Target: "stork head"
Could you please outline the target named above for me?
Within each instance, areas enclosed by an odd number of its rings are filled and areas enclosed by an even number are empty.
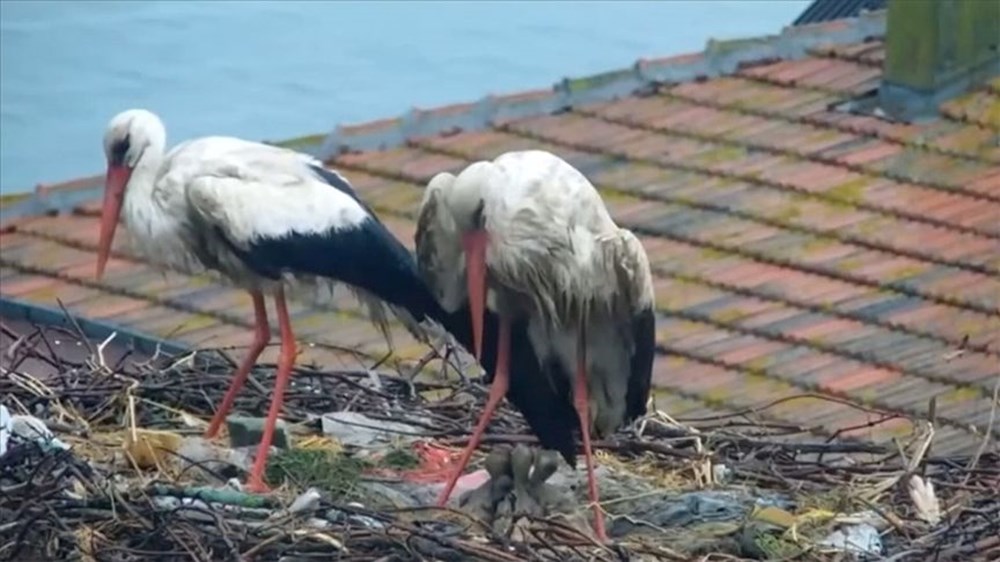
[[[484,195],[493,183],[493,179],[498,172],[496,166],[491,162],[475,162],[468,167],[452,182],[445,199],[461,239],[466,261],[466,273],[476,358],[481,359],[483,332],[483,324],[487,297],[486,286],[486,249],[489,237],[486,227],[485,204]]]
[[[134,171],[144,160],[146,153],[162,155],[165,143],[165,130],[163,124],[155,114],[143,109],[131,109],[118,114],[111,119],[104,133],[103,146],[107,161],[106,179],[102,210],[97,269],[97,279],[102,277],[121,211],[126,189]]]
[[[434,293],[440,305],[448,312],[454,312],[463,306],[468,299],[465,269],[465,258],[458,231],[450,210],[447,206],[446,198],[455,180],[455,175],[447,172],[440,172],[432,178],[425,189],[421,209],[422,228],[418,228],[417,251],[420,256],[421,274]]]

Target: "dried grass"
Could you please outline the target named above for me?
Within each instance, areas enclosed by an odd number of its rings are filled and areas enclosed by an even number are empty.
[[[3,458],[0,470],[0,559],[157,560],[426,560],[684,560],[730,560],[748,554],[747,539],[771,558],[834,560],[845,556],[816,549],[815,540],[834,525],[848,523],[845,513],[876,511],[890,560],[949,559],[977,560],[1000,557],[1000,461],[986,444],[973,458],[936,458],[929,447],[935,426],[928,422],[901,447],[840,439],[816,442],[807,429],[761,423],[747,412],[696,420],[675,420],[658,411],[611,439],[596,443],[602,467],[645,481],[655,492],[713,489],[780,492],[794,498],[798,507],[788,521],[763,523],[783,530],[750,536],[751,522],[664,529],[662,533],[633,533],[600,546],[571,525],[555,519],[526,520],[516,538],[501,536],[458,511],[437,508],[367,509],[350,503],[350,494],[327,493],[306,513],[288,513],[287,503],[307,485],[358,476],[351,470],[320,474],[308,482],[290,482],[254,507],[226,507],[206,499],[182,498],[189,475],[167,468],[141,471],[122,463],[120,444],[136,427],[197,435],[229,383],[232,362],[216,351],[109,364],[103,358],[109,341],[94,345],[78,334],[66,333],[91,347],[90,359],[75,364],[60,357],[46,341],[48,328],[20,334],[3,327],[18,344],[7,356],[0,392],[7,407],[43,417],[73,452],[23,447]],[[316,413],[350,409],[383,419],[411,423],[424,431],[424,439],[455,446],[464,445],[487,393],[480,384],[413,382],[392,373],[378,373],[379,387],[372,386],[369,370],[361,365],[354,371],[296,370],[282,417],[297,429],[296,451],[338,452],[337,443],[317,436]],[[491,424],[483,446],[534,441],[519,415],[505,405]],[[266,413],[274,368],[261,364],[237,402],[237,409],[257,416]],[[628,508],[642,498],[619,495],[601,503],[611,520],[634,517]],[[50,364],[58,375],[42,381],[18,369],[26,358]],[[720,466],[730,470],[729,481],[718,482]],[[227,479],[220,474],[214,485],[222,487]],[[777,403],[754,409],[757,415]]]

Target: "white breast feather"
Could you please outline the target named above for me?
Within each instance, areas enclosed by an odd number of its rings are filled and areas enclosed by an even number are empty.
[[[187,207],[182,187],[169,185],[152,186],[151,199],[139,197],[125,197],[123,215],[128,242],[135,252],[159,268],[169,268],[196,275],[206,272],[204,266],[196,259],[187,246],[188,236],[186,219]]]

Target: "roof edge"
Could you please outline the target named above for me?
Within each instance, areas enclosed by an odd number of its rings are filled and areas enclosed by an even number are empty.
[[[88,339],[105,340],[113,334],[124,340],[139,352],[148,355],[153,355],[158,351],[175,356],[190,352],[194,348],[183,343],[154,336],[112,323],[98,321],[78,315],[69,316],[60,309],[33,303],[20,299],[0,294],[0,315],[32,323],[74,329],[74,322]]]
[[[0,209],[0,223],[5,223],[18,218],[43,215],[50,212],[62,212],[67,211],[80,204],[93,198],[103,186],[103,175],[94,175],[52,184],[37,184],[33,192],[29,192],[25,198]]]
[[[856,43],[871,37],[884,35],[886,27],[886,10],[861,13],[860,17],[794,26],[785,26],[779,34],[729,40],[708,39],[704,51],[659,58],[641,58],[628,67],[577,78],[564,78],[549,88],[501,95],[487,95],[479,100],[427,109],[413,108],[401,116],[356,124],[341,124],[328,134],[308,135],[282,141],[263,141],[305,152],[325,161],[343,152],[383,150],[404,146],[409,138],[459,131],[470,132],[487,129],[494,123],[552,114],[559,110],[577,105],[613,100],[654,84],[683,82],[731,74],[746,64],[769,59],[793,60],[807,56],[810,49],[829,44]],[[0,225],[20,218],[67,212],[98,195],[103,186],[103,176],[96,175],[60,183],[37,186],[32,194],[25,199],[0,208]]]
[[[93,175],[51,184],[37,184],[34,190],[27,192],[16,200],[0,207],[0,232],[8,224],[19,218],[40,216],[50,213],[68,213],[81,204],[92,200],[99,195],[104,185],[104,175]],[[324,134],[313,134],[277,141],[262,141],[266,143],[313,154],[317,153],[326,137]]]
[[[731,74],[744,65],[761,60],[774,59],[793,60],[807,56],[809,50],[823,45],[860,42],[870,37],[885,35],[887,10],[860,13],[859,17],[795,26],[785,26],[779,34],[760,37],[729,40],[709,39],[704,51],[665,58],[640,59],[628,67],[577,78],[564,78],[549,89],[503,95],[488,95],[475,102],[451,105],[429,110],[414,108],[398,117],[351,125],[337,125],[313,155],[325,161],[343,152],[386,150],[404,145],[408,138],[433,135],[455,131],[472,132],[485,129],[496,122],[546,115],[574,105],[614,100],[655,83],[676,83]]]

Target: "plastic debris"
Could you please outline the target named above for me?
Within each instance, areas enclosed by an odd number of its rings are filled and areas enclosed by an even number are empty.
[[[423,437],[426,432],[420,428],[405,423],[374,419],[364,414],[356,412],[334,412],[323,415],[321,420],[323,433],[339,440],[342,444],[358,447],[372,447],[381,444]]]
[[[782,529],[786,529],[791,527],[796,524],[796,519],[794,515],[783,509],[771,505],[766,507],[759,507],[754,509],[750,516],[753,520]]]
[[[235,448],[259,445],[263,435],[266,423],[266,418],[258,417],[229,416],[226,421],[230,445]],[[287,434],[287,425],[284,420],[278,419],[276,424],[271,446],[281,449],[289,449],[289,440]]]
[[[6,453],[9,440],[11,436],[11,417],[9,411],[4,405],[0,404],[0,456],[2,456]]]
[[[347,523],[369,529],[380,530],[386,528],[385,524],[372,517],[366,515],[350,513],[339,509],[329,509],[325,515],[326,519],[334,523]],[[346,507],[358,509],[365,509],[362,504],[355,502],[350,502]]]
[[[46,450],[50,448],[69,450],[69,446],[57,438],[42,420],[34,416],[28,415],[11,415],[8,409],[0,404],[0,456],[4,455],[14,444],[35,442]]]
[[[725,464],[713,464],[712,469],[714,482],[717,484],[724,484],[729,481],[733,471]]]
[[[186,437],[182,442],[177,450],[176,460],[185,468],[189,467],[199,471],[209,471],[224,474],[231,472],[234,468],[244,472],[249,471],[257,448],[253,446],[238,448],[229,448],[200,437]],[[276,450],[272,447],[272,453]]]
[[[882,531],[890,527],[890,524],[882,515],[870,510],[847,514],[842,514],[836,515],[833,519],[834,523],[840,525],[855,525],[866,524],[876,528],[877,530]]]
[[[173,454],[177,452],[181,445],[183,440],[182,436],[176,433],[168,431],[137,429],[133,432],[129,431],[126,435],[123,447],[132,460],[139,468],[146,469],[166,466],[172,462],[175,457]]]
[[[731,492],[715,491],[702,491],[683,494],[671,499],[661,499],[661,508],[652,521],[660,526],[680,526],[703,522],[720,521],[733,521],[741,518],[752,509],[749,504],[754,500]],[[778,524],[786,520],[780,516],[783,512],[780,508],[764,507],[758,519]]]
[[[292,515],[300,515],[304,513],[316,511],[319,507],[322,495],[318,489],[312,487],[297,496],[284,512],[283,514]]]
[[[856,525],[846,525],[836,530],[820,542],[819,546],[843,552],[877,556],[882,554],[883,546],[879,531],[871,525],[865,523]]]
[[[199,486],[183,487],[160,484],[155,484],[150,487],[149,494],[159,497],[169,497],[174,499],[195,500],[218,504],[248,508],[263,509],[275,506],[273,500],[256,494],[249,494],[226,487]]]

